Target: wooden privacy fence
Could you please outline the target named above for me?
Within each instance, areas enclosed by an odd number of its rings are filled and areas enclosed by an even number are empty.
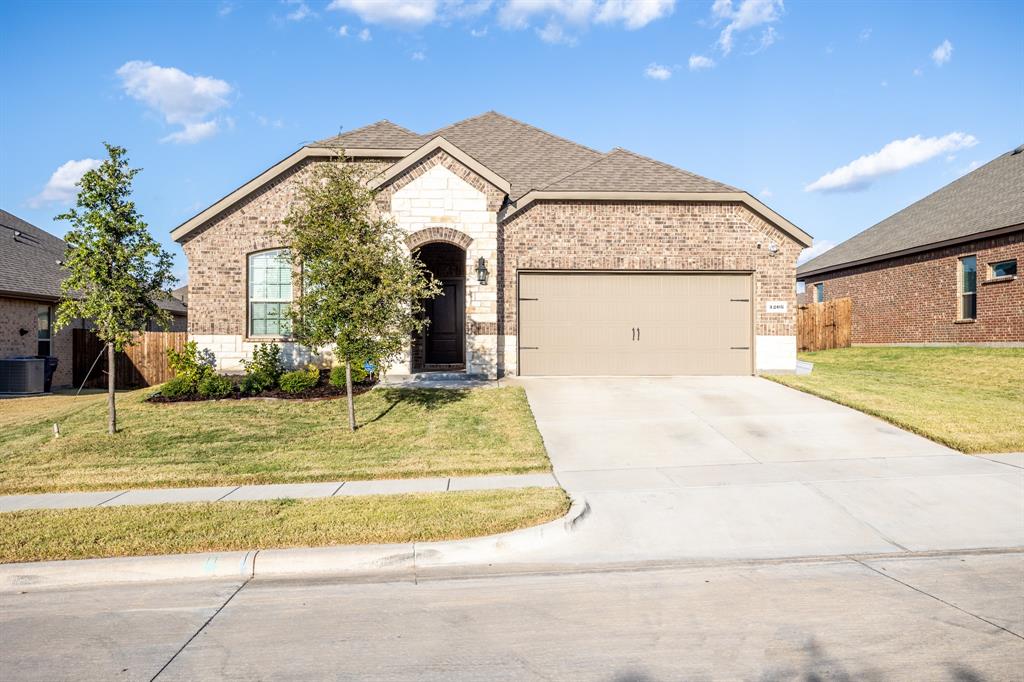
[[[187,340],[187,332],[142,332],[131,346],[116,355],[116,368],[115,384],[117,389],[139,388],[161,383],[170,379],[173,375],[168,364],[167,349],[183,350]],[[102,388],[107,386],[107,359],[105,355],[97,361],[97,357],[106,345],[97,338],[91,330],[73,329],[73,380],[76,387],[85,382],[85,387]]]
[[[819,303],[814,303],[798,306],[797,332],[798,350],[803,351],[814,351],[847,347],[851,346],[852,302],[851,298],[842,298]]]

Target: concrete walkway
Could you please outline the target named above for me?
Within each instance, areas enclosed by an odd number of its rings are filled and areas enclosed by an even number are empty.
[[[756,377],[689,377],[685,378],[617,378],[521,379],[560,483],[570,494],[587,499],[592,512],[570,540],[540,556],[522,557],[522,561],[588,563],[738,558],[753,559],[869,553],[943,551],[1024,546],[1024,459],[1020,454],[967,456],[856,411]]]
[[[51,509],[191,502],[315,498],[412,493],[440,492],[537,487],[558,487],[555,478],[549,473],[538,474],[419,478],[384,480],[367,480],[290,484],[250,485],[214,487],[139,489],[114,491],[58,493],[0,496],[0,513],[29,509]]]

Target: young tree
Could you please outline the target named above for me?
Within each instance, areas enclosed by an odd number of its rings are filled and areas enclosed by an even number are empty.
[[[68,245],[64,263],[69,275],[62,282],[62,297],[57,310],[57,329],[69,325],[77,318],[84,318],[94,323],[97,336],[107,344],[108,374],[108,432],[116,433],[115,376],[115,354],[129,345],[136,333],[145,330],[148,320],[153,319],[166,328],[170,321],[169,315],[157,303],[169,295],[169,290],[176,280],[171,274],[172,258],[152,237],[130,198],[132,180],[141,169],[129,169],[124,148],[104,143],[109,156],[98,168],[85,173],[79,183],[77,206],[55,218],[70,221],[72,227],[64,238]]]
[[[380,364],[395,360],[407,346],[411,333],[423,330],[422,301],[439,295],[441,284],[429,278],[423,266],[404,246],[404,233],[392,221],[382,218],[374,203],[375,193],[365,185],[366,168],[341,161],[318,164],[300,190],[300,199],[284,222],[292,260],[301,266],[303,284],[291,310],[294,338],[313,349],[334,345],[336,355],[345,362],[350,430],[356,429],[352,392],[351,363],[370,361]]]

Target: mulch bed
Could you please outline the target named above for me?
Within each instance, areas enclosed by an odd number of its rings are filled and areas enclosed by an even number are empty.
[[[330,370],[321,370],[318,384],[314,387],[298,393],[288,393],[278,388],[273,389],[254,394],[242,394],[239,390],[239,383],[242,377],[230,377],[236,382],[232,394],[223,398],[210,398],[202,397],[197,394],[171,398],[156,394],[147,398],[147,402],[156,403],[196,402],[216,400],[240,400],[257,399],[280,400],[325,400],[343,398],[347,395],[344,387],[338,388],[329,383]],[[377,383],[375,379],[372,379],[353,384],[353,396],[359,395],[368,391]]]

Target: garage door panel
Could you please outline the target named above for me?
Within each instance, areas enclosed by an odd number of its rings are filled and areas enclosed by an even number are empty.
[[[623,273],[524,273],[520,275],[519,327],[520,372],[525,375],[601,375],[746,374],[751,373],[751,279],[750,275]]]

